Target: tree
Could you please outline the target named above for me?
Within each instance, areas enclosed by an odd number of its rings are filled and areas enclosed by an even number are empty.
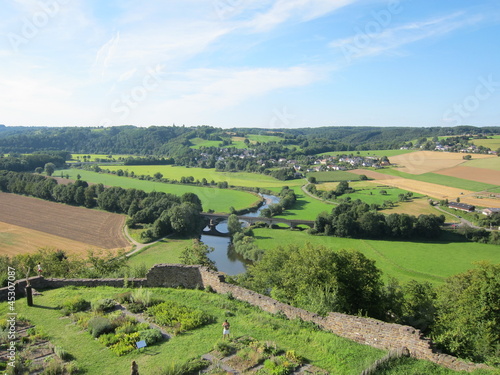
[[[317,181],[316,177],[312,176],[309,176],[308,178],[308,182],[314,184],[318,183],[317,182]]]
[[[359,180],[368,180],[368,177],[366,175],[362,174],[363,175],[359,175]]]
[[[205,266],[213,270],[217,270],[215,264],[212,260],[208,258],[208,254],[215,249],[209,247],[198,240],[194,239],[191,246],[184,249],[180,257],[181,263],[188,265],[200,265]]]
[[[437,316],[433,332],[433,339],[447,351],[461,357],[476,361],[496,363],[500,362],[500,354],[498,350],[500,346],[500,264],[494,265],[482,261],[476,268],[449,278],[443,286],[439,289],[436,303],[437,311]]]
[[[42,167],[38,167],[35,169],[35,173],[40,174],[43,172],[43,168]]]
[[[342,250],[335,252],[327,247],[307,245],[290,245],[286,247],[279,247],[266,251],[263,255],[261,260],[249,268],[247,278],[244,282],[250,287],[262,293],[267,294],[283,302],[320,313],[334,311],[352,314],[365,313],[374,317],[380,317],[382,297],[382,288],[381,273],[375,266],[375,262],[366,258],[361,252]]]
[[[51,163],[46,163],[44,167],[44,170],[47,175],[51,177],[54,172],[56,167],[55,164]]]
[[[198,207],[191,203],[183,203],[173,207],[169,210],[168,215],[170,218],[170,224],[174,231],[182,235],[193,234],[198,233],[201,223],[201,216],[200,218]]]
[[[158,172],[154,174],[154,178],[157,180],[161,180],[163,178],[163,174],[159,172]]]
[[[231,214],[228,218],[228,221],[227,226],[229,231],[233,236],[236,232],[237,233],[241,232],[242,228],[242,225],[238,218],[235,214]]]

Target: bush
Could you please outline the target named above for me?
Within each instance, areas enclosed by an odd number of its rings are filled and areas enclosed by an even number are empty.
[[[115,296],[115,300],[119,302],[118,303],[122,304],[131,302],[132,294],[131,292],[124,292],[126,293],[121,293]]]
[[[168,301],[151,307],[146,310],[147,314],[152,317],[156,323],[167,327],[177,328],[182,331],[194,329],[209,323],[215,320],[211,316],[200,310],[190,308],[172,301]]]
[[[82,311],[89,309],[90,305],[90,303],[81,297],[77,296],[66,300],[62,303],[62,311],[64,315],[70,315],[70,314]]]
[[[73,359],[73,356],[64,349],[58,346],[54,347],[54,352],[61,360],[65,361],[69,361]]]
[[[144,329],[146,330],[139,331],[140,340],[145,340],[147,345],[150,346],[154,344],[163,340],[163,337],[162,332],[156,329]]]
[[[116,336],[119,341],[115,344],[110,346],[109,349],[119,356],[124,355],[136,349],[136,344],[139,340],[139,333],[135,332],[130,334],[117,334]]]
[[[114,333],[108,333],[106,334],[102,334],[98,339],[99,342],[106,346],[111,346],[119,342],[119,337]]]
[[[220,353],[221,353],[222,357],[226,357],[232,354],[236,351],[236,349],[234,345],[228,342],[224,341],[220,341],[215,344],[214,349],[216,351]]]
[[[108,318],[98,316],[93,318],[88,321],[88,328],[93,337],[97,338],[98,337],[103,334],[108,333],[114,331],[114,326]]]
[[[107,299],[95,300],[97,301],[92,301],[91,306],[92,310],[96,312],[103,312],[111,310],[115,307],[115,303],[114,300],[105,298]]]

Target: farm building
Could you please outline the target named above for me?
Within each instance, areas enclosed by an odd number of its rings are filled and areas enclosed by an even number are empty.
[[[449,202],[448,207],[451,208],[458,210],[461,210],[467,212],[474,212],[475,210],[475,206],[457,202]]]
[[[482,211],[482,212],[484,215],[488,215],[488,216],[493,214],[496,213],[500,213],[500,208],[487,208]]]

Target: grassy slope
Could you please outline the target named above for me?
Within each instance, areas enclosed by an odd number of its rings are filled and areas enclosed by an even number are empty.
[[[324,172],[311,172],[307,174],[307,177],[315,177],[318,182],[325,182],[346,181],[357,181],[360,179],[360,175],[359,175],[345,171],[326,171]]]
[[[447,277],[467,270],[473,267],[473,261],[488,260],[494,263],[500,263],[500,252],[498,252],[498,246],[475,243],[451,242],[445,239],[440,242],[416,242],[394,241],[361,240],[309,235],[305,232],[285,230],[257,229],[255,233],[259,247],[267,249],[280,245],[312,243],[329,247],[333,249],[354,249],[362,252],[369,258],[375,260],[378,267],[383,271],[385,276],[392,276],[404,282],[412,279],[441,283]]]
[[[498,186],[490,184],[473,181],[459,178],[441,175],[434,173],[426,173],[419,175],[415,175],[403,172],[393,169],[381,169],[377,172],[408,179],[431,183],[451,187],[467,190],[476,191],[481,191],[495,188]]]
[[[480,168],[491,169],[495,171],[500,171],[500,157],[497,158],[479,159],[477,159],[469,161],[461,165],[468,167],[475,167]]]
[[[355,156],[376,156],[380,157],[385,156],[390,157],[404,154],[413,152],[416,150],[401,150],[381,150],[359,151],[353,151],[331,152],[326,152],[317,155],[320,156],[327,156],[348,155],[352,154]]]
[[[128,264],[131,266],[137,266],[144,264],[149,270],[153,265],[162,263],[177,264],[181,263],[180,256],[182,252],[186,247],[190,247],[192,243],[192,239],[164,239],[157,243],[146,248],[140,252],[135,254],[129,258]]]
[[[159,367],[164,367],[171,363],[183,362],[189,358],[198,357],[210,351],[221,336],[220,324],[226,317],[225,312],[230,311],[235,315],[230,318],[233,337],[248,335],[258,340],[275,342],[283,350],[293,350],[309,359],[314,364],[336,374],[358,374],[371,363],[384,355],[383,351],[357,344],[329,333],[312,329],[310,325],[278,318],[243,303],[218,295],[195,290],[153,289],[155,296],[176,301],[194,308],[200,308],[217,318],[216,322],[202,328],[174,337],[170,341],[148,348],[144,353],[134,352],[122,357],[117,357],[87,333],[82,331],[67,319],[61,319],[61,312],[53,309],[69,297],[79,295],[90,301],[102,298],[111,298],[127,289],[100,288],[66,288],[43,292],[42,296],[35,297],[35,307],[28,308],[24,299],[17,301],[16,308],[18,313],[29,319],[48,334],[53,344],[60,346],[73,355],[80,366],[84,368],[87,374],[111,375],[128,373],[132,359],[137,362],[141,373],[150,374]],[[0,313],[5,316],[7,309],[7,304],[3,302],[0,306]]]
[[[114,171],[121,169],[133,172],[137,175],[147,175],[154,176],[155,173],[159,172],[166,178],[173,180],[179,180],[183,177],[193,176],[195,180],[199,180],[206,178],[208,182],[214,180],[216,183],[226,181],[230,185],[248,187],[260,187],[264,188],[273,187],[281,187],[288,184],[288,182],[278,180],[273,177],[259,174],[244,172],[218,172],[214,169],[196,168],[189,168],[177,166],[109,166],[103,165],[102,168]],[[304,182],[301,180],[288,181],[296,184]]]
[[[492,136],[492,139],[475,139],[470,142],[474,144],[477,146],[481,146],[491,148],[489,149],[496,151],[499,147],[500,149],[500,136],[498,135],[494,135],[496,136]]]
[[[226,189],[208,188],[177,184],[170,184],[134,179],[107,174],[103,174],[82,170],[70,169],[61,171],[63,174],[67,174],[74,180],[79,173],[82,179],[88,182],[97,183],[102,183],[107,186],[119,186],[123,188],[134,188],[143,190],[147,192],[156,191],[181,195],[187,192],[191,192],[197,194],[202,201],[204,210],[212,209],[218,212],[229,212],[229,208],[232,206],[239,210],[253,205],[258,199],[254,194]],[[60,175],[58,170],[55,175]]]

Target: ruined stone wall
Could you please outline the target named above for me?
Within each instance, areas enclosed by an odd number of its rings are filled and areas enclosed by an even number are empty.
[[[71,285],[76,286],[93,287],[100,286],[124,287],[126,282],[129,286],[140,287],[182,287],[190,289],[211,287],[214,291],[220,294],[230,294],[237,299],[258,307],[264,311],[272,313],[281,313],[292,319],[298,318],[312,323],[339,336],[347,338],[360,343],[387,350],[407,348],[413,357],[431,361],[454,370],[463,370],[470,371],[480,368],[487,368],[483,365],[463,362],[452,356],[437,353],[433,350],[431,341],[423,336],[420,331],[412,327],[388,323],[373,319],[354,316],[338,313],[331,313],[326,317],[282,303],[271,298],[233,284],[226,283],[224,275],[210,270],[204,267],[166,264],[158,264],[151,268],[144,279],[46,279],[42,277],[36,277],[30,278],[30,283],[35,289],[52,288],[57,288]],[[15,285],[17,295],[24,295],[26,280],[20,280]],[[8,288],[1,288],[0,293],[0,301],[7,301]]]

